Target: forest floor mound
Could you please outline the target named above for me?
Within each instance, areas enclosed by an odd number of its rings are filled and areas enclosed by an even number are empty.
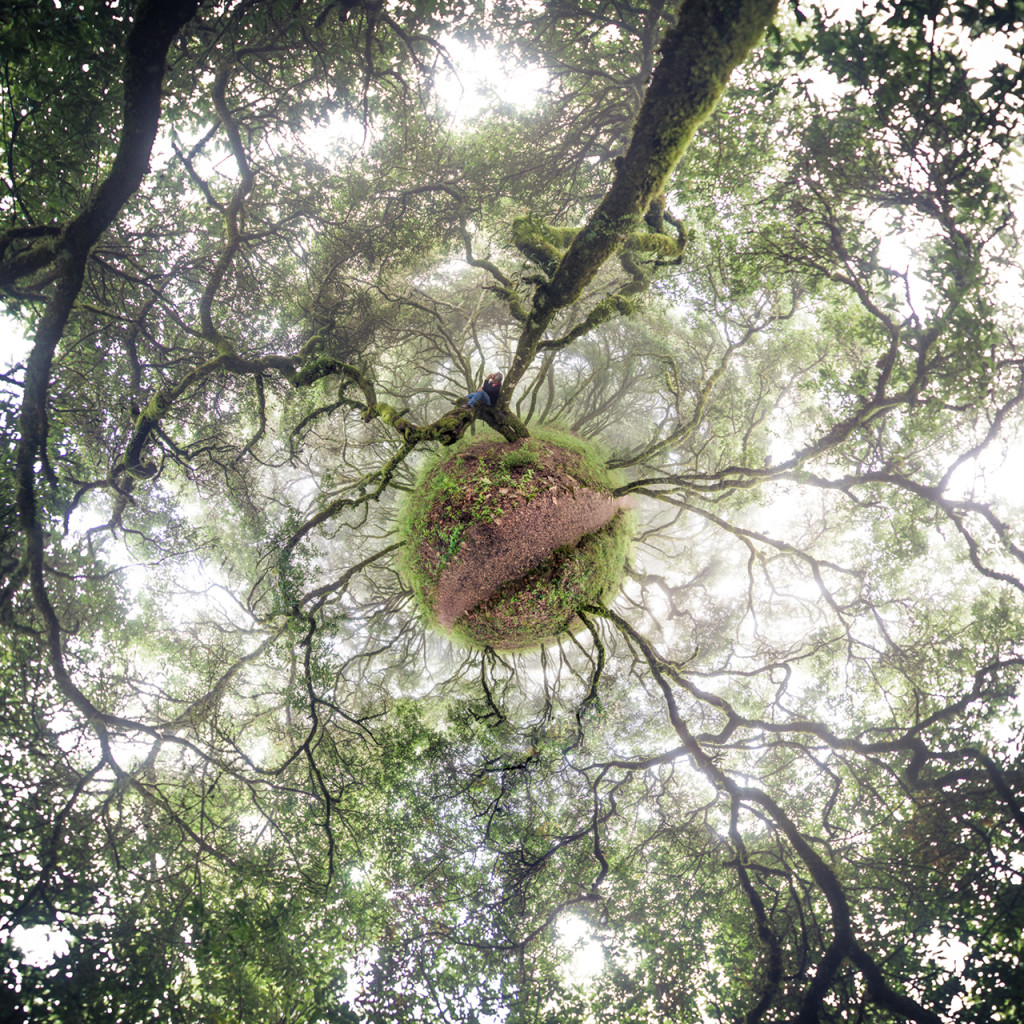
[[[501,515],[492,522],[475,524],[468,530],[456,560],[446,566],[438,582],[435,608],[439,623],[447,629],[462,615],[484,602],[506,583],[522,576],[546,560],[559,548],[576,544],[584,537],[606,526],[618,512],[630,506],[629,500],[581,486],[578,480],[565,476],[552,482],[546,491],[522,506]]]

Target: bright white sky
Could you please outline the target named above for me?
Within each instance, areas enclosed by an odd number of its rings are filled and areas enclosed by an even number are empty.
[[[449,53],[456,71],[439,76],[436,84],[438,97],[450,113],[453,127],[457,127],[482,112],[495,96],[520,108],[530,107],[550,80],[545,70],[536,66],[510,67],[496,48],[486,47],[474,49],[455,39],[445,39],[444,44]]]
[[[4,314],[0,313],[0,372],[10,369],[14,364],[27,358],[31,346],[24,335],[21,324]]]

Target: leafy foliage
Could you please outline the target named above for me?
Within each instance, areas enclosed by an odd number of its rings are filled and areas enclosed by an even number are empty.
[[[505,2],[18,2],[0,12],[0,88],[6,149],[0,197],[0,292],[31,343],[27,359],[0,372],[0,788],[7,819],[0,841],[1,1016],[15,1020],[590,1022],[1015,1021],[1021,1000],[1024,562],[1018,472],[1024,380],[1019,239],[1022,29],[1014,5],[873,2],[848,15],[806,2],[780,10],[761,0]],[[593,535],[596,557],[565,553],[535,572],[520,619],[548,639],[552,601],[579,625],[529,653],[456,645],[426,629],[402,572],[403,528],[428,484],[450,500],[444,467],[482,429],[494,448],[491,482],[526,494],[541,479],[543,427],[560,422],[600,455],[582,475],[635,504],[636,537],[620,588],[623,534]],[[487,63],[544,68],[550,80],[529,108],[488,93],[470,118],[445,108],[450,54],[476,44]],[[493,368],[506,370],[501,402],[475,419],[456,402]],[[431,521],[456,558],[468,525],[499,509],[477,490],[466,523]],[[593,565],[615,565],[588,588],[569,593]]]

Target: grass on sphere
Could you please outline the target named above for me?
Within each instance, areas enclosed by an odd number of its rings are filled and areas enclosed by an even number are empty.
[[[463,547],[473,528],[495,523],[504,515],[520,513],[555,486],[574,494],[577,487],[608,495],[620,480],[606,469],[604,455],[596,445],[559,429],[534,428],[531,437],[510,444],[502,439],[464,441],[438,456],[425,467],[399,513],[399,531],[405,543],[400,569],[429,625],[463,646],[523,650],[540,646],[565,632],[583,627],[577,613],[582,606],[610,602],[620,586],[634,531],[633,514],[621,510],[604,526],[559,549],[522,576],[502,581],[496,592],[444,629],[437,616],[438,585],[446,568],[458,566]]]

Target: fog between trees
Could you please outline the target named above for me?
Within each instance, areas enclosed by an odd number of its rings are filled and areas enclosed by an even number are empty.
[[[855,14],[751,0],[560,3],[164,2],[24,3],[0,12],[4,133],[0,289],[31,350],[3,373],[2,674],[4,1015],[14,1021],[854,1021],[983,1022],[1020,1019],[1023,927],[1020,674],[1024,564],[1018,492],[1021,399],[1019,210],[1022,28],[1013,6],[878,4]],[[585,628],[527,655],[463,649],[423,623],[402,574],[396,514],[431,454],[473,438],[518,438],[543,425],[564,427],[601,445],[639,524],[624,585],[612,603],[579,609]],[[532,106],[491,95],[471,120],[454,120],[433,90],[457,38],[517,67],[546,67],[551,81]],[[475,418],[456,404],[494,368],[506,373],[501,404]],[[583,972],[558,934],[568,922],[602,949]],[[55,959],[31,955],[42,929],[59,938]]]

